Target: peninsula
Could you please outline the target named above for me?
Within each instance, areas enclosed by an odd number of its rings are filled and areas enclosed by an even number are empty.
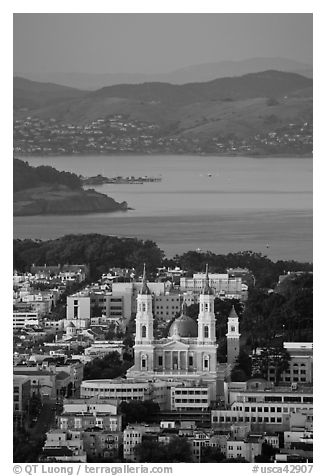
[[[127,210],[128,206],[126,202],[117,203],[114,199],[92,189],[86,191],[82,187],[82,182],[77,175],[67,172],[60,172],[49,166],[31,167],[29,164],[18,159],[14,159],[14,191],[13,202],[14,216],[72,214],[123,211]]]

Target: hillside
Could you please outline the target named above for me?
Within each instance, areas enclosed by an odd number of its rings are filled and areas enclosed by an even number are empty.
[[[100,73],[40,73],[36,72],[30,73],[19,73],[15,74],[34,81],[55,83],[85,90],[96,90],[103,87],[119,84],[134,84],[154,82],[166,82],[174,84],[183,84],[191,82],[204,82],[219,78],[234,76],[241,76],[245,74],[255,73],[272,69],[279,71],[296,73],[307,77],[312,78],[312,65],[302,63],[285,58],[251,58],[246,60],[236,61],[224,61],[209,63],[197,64],[183,67],[167,73]]]
[[[229,77],[216,79],[212,81],[201,83],[189,83],[181,85],[174,85],[167,83],[146,83],[135,85],[116,85],[100,89],[91,94],[91,97],[116,97],[128,99],[137,99],[143,101],[153,101],[165,104],[182,106],[200,102],[212,101],[237,100],[261,97],[279,97],[307,87],[312,86],[312,80],[294,73],[283,73],[271,70],[266,72],[248,74],[240,77]]]
[[[127,202],[119,203],[104,194],[99,193],[92,190],[83,190],[81,184],[81,180],[74,174],[67,172],[60,172],[53,168],[48,166],[32,167],[24,162],[14,158],[14,171],[13,175],[14,185],[14,191],[13,204],[14,216],[61,214],[59,215],[102,212],[108,212],[122,210],[127,210]]]
[[[17,153],[52,153],[51,141],[56,141],[55,153],[87,153],[89,149],[93,152],[102,151],[149,153],[167,152],[184,153],[188,152],[201,153],[214,152],[214,144],[206,144],[207,140],[221,143],[231,134],[234,139],[240,141],[244,139],[249,141],[247,151],[261,153],[265,146],[257,148],[252,142],[254,137],[261,135],[262,144],[269,142],[268,134],[276,132],[283,137],[289,136],[287,130],[290,124],[294,124],[296,128],[294,140],[274,152],[290,154],[312,153],[312,79],[293,73],[274,71],[266,71],[237,77],[222,78],[204,83],[190,83],[182,85],[163,83],[124,84],[106,87],[93,92],[72,91],[76,96],[52,102],[44,96],[43,101],[47,101],[46,105],[16,110],[14,115],[16,122],[14,130],[14,141]],[[80,127],[71,141],[67,140],[70,132],[61,124],[68,124]],[[106,122],[106,126],[100,130],[95,131],[94,123],[99,120]],[[222,153],[234,150],[234,145],[225,143]],[[303,142],[291,152],[292,142]],[[147,138],[147,147],[140,143],[145,133]],[[309,124],[309,133],[301,130],[304,124]],[[26,93],[25,102],[31,102],[29,89]],[[26,147],[26,138],[36,145]],[[89,124],[95,134],[90,138]],[[32,117],[32,122],[25,121],[27,116]],[[129,140],[120,142],[123,135]],[[126,129],[126,119],[130,127],[130,131]],[[145,129],[140,122],[149,125]],[[112,122],[116,119],[116,124],[113,129]],[[283,139],[275,142],[276,147]],[[117,124],[120,115],[121,126]],[[137,142],[137,149],[132,145]],[[305,145],[300,153],[300,147]]]
[[[42,107],[44,107],[76,98],[82,98],[85,94],[84,92],[77,89],[56,84],[31,81],[27,79],[19,77],[14,77],[13,82],[14,94],[13,99],[14,111],[25,107],[28,110],[33,110]]]

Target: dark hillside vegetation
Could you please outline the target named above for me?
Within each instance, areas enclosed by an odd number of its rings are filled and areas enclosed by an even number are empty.
[[[53,185],[64,185],[72,189],[80,189],[83,184],[77,175],[66,171],[58,171],[54,168],[50,166],[45,166],[31,167],[28,163],[18,159],[14,159],[13,166],[13,191],[16,192],[23,190],[42,186],[46,184]]]

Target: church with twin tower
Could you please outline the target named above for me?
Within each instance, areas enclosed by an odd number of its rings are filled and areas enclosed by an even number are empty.
[[[134,365],[127,372],[127,378],[152,379],[180,381],[194,385],[199,383],[210,387],[211,400],[215,400],[218,382],[222,383],[232,367],[239,353],[239,338],[240,340],[238,317],[233,306],[228,321],[227,346],[227,364],[217,362],[216,326],[216,320],[214,312],[214,303],[215,293],[209,284],[208,267],[206,265],[206,275],[199,299],[199,313],[197,322],[186,314],[186,306],[183,302],[180,316],[170,326],[168,337],[156,340],[153,333],[154,323],[152,304],[152,295],[147,284],[144,265],[142,286],[137,298],[136,331],[134,350]]]

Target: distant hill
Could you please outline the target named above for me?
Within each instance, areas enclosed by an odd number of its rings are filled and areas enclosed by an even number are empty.
[[[14,77],[13,82],[14,96],[13,98],[14,110],[21,108],[25,108],[31,110],[72,99],[84,97],[85,93],[76,89],[56,84],[31,81],[27,79],[19,77]]]
[[[99,97],[106,98],[111,97],[129,99],[135,99],[143,101],[157,102],[168,105],[186,105],[208,101],[238,100],[261,97],[277,97],[312,86],[312,80],[294,73],[284,73],[277,71],[271,70],[258,73],[249,74],[239,77],[226,77],[203,83],[189,83],[182,85],[174,85],[167,83],[146,83],[134,85],[118,85],[106,87],[91,93],[90,97],[96,98]]]
[[[226,77],[237,76],[269,70],[273,70],[297,73],[307,77],[312,78],[313,73],[311,65],[284,58],[253,58],[240,61],[222,61],[218,62],[193,65],[185,67],[166,73],[149,74],[139,73],[62,73],[28,73],[20,72],[15,75],[35,81],[55,83],[84,90],[95,90],[107,86],[119,84],[137,84],[147,82],[166,82],[174,84],[183,84],[193,82],[206,82],[215,79]]]
[[[217,135],[227,136],[231,133],[240,138],[267,132],[291,123],[301,124],[305,122],[312,123],[312,100],[313,84],[312,79],[297,74],[270,70],[237,77],[222,78],[204,83],[190,83],[182,85],[159,83],[125,84],[105,87],[93,92],[80,91],[49,84],[44,85],[17,79],[14,83],[14,103],[17,107],[14,112],[14,118],[19,119],[29,116],[45,119],[54,118],[58,121],[77,125],[86,124],[94,120],[116,114],[123,114],[133,120],[147,121],[157,124],[160,128],[160,135],[213,137]],[[28,108],[18,108],[18,104],[29,104]]]

